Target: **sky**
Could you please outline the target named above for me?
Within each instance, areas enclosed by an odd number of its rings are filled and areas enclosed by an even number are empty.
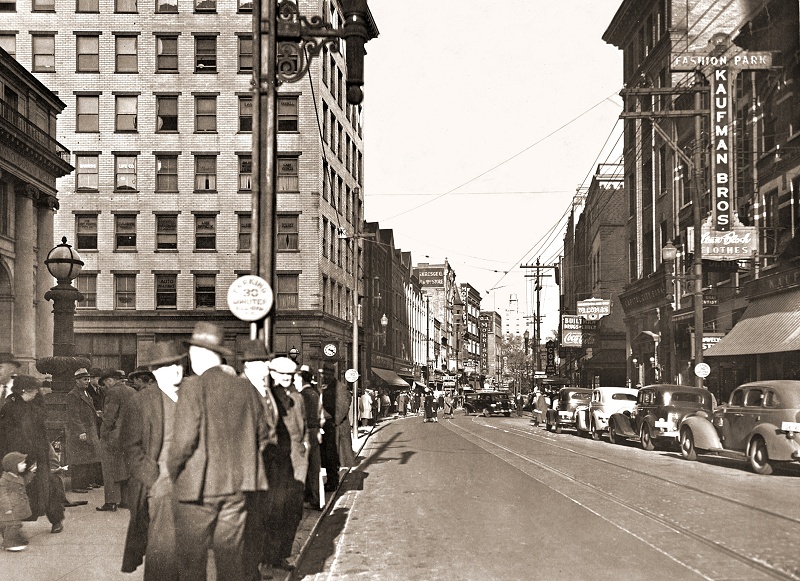
[[[393,231],[395,247],[412,253],[413,263],[442,263],[446,258],[456,271],[457,283],[470,283],[482,296],[482,310],[504,311],[513,293],[525,315],[533,315],[535,300],[532,282],[522,264],[554,264],[562,251],[565,219],[578,188],[589,183],[597,164],[619,160],[621,124],[622,52],[601,39],[622,0],[563,0],[556,2],[521,0],[371,0],[369,6],[381,35],[368,43],[365,61],[364,136],[365,218]],[[544,279],[541,295],[542,337],[547,339],[558,326],[558,291],[553,278]]]

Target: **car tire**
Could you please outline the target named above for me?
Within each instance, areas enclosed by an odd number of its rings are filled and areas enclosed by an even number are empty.
[[[751,467],[755,473],[763,475],[770,475],[773,471],[773,465],[769,459],[766,445],[763,439],[759,437],[753,439],[749,447],[748,456]]]
[[[614,422],[613,420],[609,420],[609,425],[608,432],[609,442],[612,444],[621,444],[622,442],[621,438],[617,434]]]
[[[653,441],[649,426],[646,423],[642,425],[640,433],[640,443],[643,450],[648,451],[652,451],[655,449],[655,445]]]
[[[596,424],[594,420],[590,420],[590,433],[592,440],[597,441],[601,440],[601,433],[597,431],[596,426]]]
[[[693,461],[697,461],[697,452],[695,448],[693,436],[691,429],[687,427],[682,427],[680,434],[680,448],[681,454],[686,460]]]

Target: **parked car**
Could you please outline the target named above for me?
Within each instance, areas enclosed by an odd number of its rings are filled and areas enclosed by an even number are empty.
[[[637,400],[632,410],[614,413],[610,416],[608,429],[609,439],[612,443],[620,443],[626,439],[638,440],[644,450],[653,450],[657,443],[666,443],[677,442],[678,430],[680,423],[684,417],[702,410],[709,415],[713,412],[712,395],[707,389],[690,386],[666,384],[654,384],[639,388],[637,396]]]
[[[736,388],[731,394],[728,401],[720,406],[710,415],[699,412],[685,417],[681,422],[679,439],[682,456],[689,460],[697,460],[697,455],[706,453],[735,458],[747,459],[753,471],[759,474],[771,474],[776,462],[800,462],[800,381],[777,380],[747,383]]]
[[[464,407],[466,414],[480,414],[487,416],[497,414],[502,414],[509,418],[515,407],[508,392],[490,391],[482,391],[465,394]]]
[[[576,411],[575,426],[579,433],[589,433],[594,440],[600,440],[602,434],[608,430],[608,419],[613,414],[632,410],[637,400],[638,389],[633,388],[602,386],[594,388],[588,405],[579,406]]]
[[[565,387],[560,389],[555,403],[553,409],[548,409],[546,413],[546,430],[560,433],[563,427],[574,427],[576,410],[579,406],[588,405],[592,392],[590,389],[570,387]]]

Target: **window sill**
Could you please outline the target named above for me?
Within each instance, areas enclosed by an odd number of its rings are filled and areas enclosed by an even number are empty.
[[[299,254],[300,253],[300,249],[277,249],[276,252],[281,253]]]
[[[76,250],[82,253],[97,253],[100,251],[96,248],[90,248],[92,249],[86,248],[82,248],[76,247]]]
[[[77,188],[74,193],[88,194],[95,193],[99,193],[99,189],[81,188]]]
[[[116,194],[135,194],[139,193],[139,190],[123,189],[116,189],[112,191]]]
[[[194,249],[193,252],[196,253],[205,253],[209,254],[219,252],[215,249]]]
[[[178,190],[171,191],[161,190],[157,190],[153,192],[156,194],[163,194],[165,195],[170,194],[172,195],[180,193],[178,191]]]
[[[238,189],[238,193],[243,194],[252,194],[252,190],[244,190],[240,189],[239,191]]]
[[[195,129],[194,134],[203,135],[214,135],[218,134],[218,131],[214,130],[215,131],[200,131],[196,130]]]
[[[179,249],[162,249],[156,248],[155,251],[157,253],[175,253],[175,254],[179,253]]]
[[[216,70],[215,70],[195,69],[194,73],[197,74],[217,74],[217,70]]]
[[[156,69],[155,72],[157,74],[179,74],[179,70],[160,70]]]
[[[215,194],[219,192],[216,190],[194,190],[193,193],[198,194]]]
[[[113,251],[116,253],[136,253],[139,251],[136,249],[122,249],[118,248]]]

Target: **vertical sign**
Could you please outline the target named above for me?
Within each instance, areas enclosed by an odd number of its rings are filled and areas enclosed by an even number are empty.
[[[730,92],[729,73],[727,66],[718,66],[712,69],[712,96],[713,138],[712,170],[713,174],[713,222],[715,231],[729,231],[731,221],[731,199],[732,189],[730,185],[729,142],[730,107],[731,101],[729,97]]]

